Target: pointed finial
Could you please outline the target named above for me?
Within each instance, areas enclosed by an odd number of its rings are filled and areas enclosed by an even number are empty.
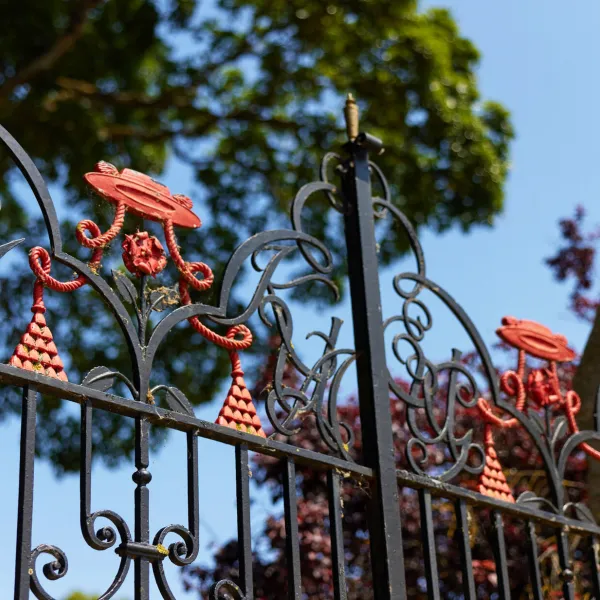
[[[359,133],[359,111],[358,106],[352,94],[349,93],[346,100],[344,111],[344,116],[345,116],[347,135],[350,142],[354,141]]]

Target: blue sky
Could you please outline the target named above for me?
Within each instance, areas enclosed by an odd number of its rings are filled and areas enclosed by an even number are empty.
[[[557,220],[572,213],[577,203],[585,204],[592,224],[600,223],[600,210],[598,201],[597,142],[600,138],[599,91],[596,69],[600,55],[600,5],[594,0],[580,0],[567,6],[559,0],[483,2],[458,0],[450,2],[426,2],[425,6],[447,6],[452,10],[464,34],[473,40],[483,55],[478,80],[484,97],[500,101],[510,109],[517,134],[512,151],[512,169],[506,189],[506,207],[493,229],[481,229],[467,236],[454,231],[440,236],[425,231],[421,238],[427,258],[429,276],[445,288],[461,303],[488,343],[494,343],[494,331],[504,314],[535,319],[566,335],[574,347],[581,350],[589,330],[567,310],[568,290],[556,284],[542,260],[554,252],[558,241]],[[65,549],[71,563],[68,576],[46,587],[57,599],[76,589],[96,594],[107,587],[118,560],[111,552],[99,553],[87,548],[78,530],[78,480],[74,476],[56,480],[47,464],[37,464],[34,530],[34,543],[53,543]],[[201,560],[210,557],[210,542],[224,541],[235,534],[235,488],[233,476],[233,453],[230,448],[200,440]],[[152,531],[172,522],[185,522],[185,506],[179,491],[185,483],[185,449],[183,436],[173,435],[151,463]],[[4,557],[0,564],[0,595],[7,598],[12,592],[13,568],[11,559],[15,527],[19,424],[13,419],[0,425],[0,450],[4,488],[0,498],[0,528],[4,533]],[[129,464],[113,472],[96,465],[93,484],[93,509],[112,508],[132,523],[133,486],[130,477],[134,467]],[[433,358],[444,359],[462,338],[448,314],[439,314],[429,348]],[[177,192],[194,194],[189,172],[173,162],[163,181]],[[389,284],[395,269],[382,272],[384,309],[390,314],[398,304]],[[260,493],[252,511],[255,532],[270,507]],[[314,314],[298,306],[299,333],[313,323]],[[199,417],[214,421],[221,398],[196,412]],[[183,597],[176,569],[168,569],[176,597]],[[132,598],[132,577],[119,598]],[[347,304],[336,309],[336,314],[349,320]],[[328,314],[321,314],[319,326],[327,327]],[[347,330],[340,341],[344,345],[351,339]],[[346,392],[352,392],[351,383],[346,383]]]

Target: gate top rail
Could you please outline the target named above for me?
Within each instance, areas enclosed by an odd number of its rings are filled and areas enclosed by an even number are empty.
[[[33,284],[32,318],[6,366],[0,364],[0,383],[23,388],[23,408],[15,598],[51,598],[39,580],[35,563],[41,553],[54,557],[42,570],[48,580],[63,578],[69,569],[66,554],[49,544],[31,548],[37,394],[49,394],[81,405],[81,530],[87,544],[100,552],[112,547],[120,558],[117,573],[101,599],[116,595],[133,564],[136,599],[149,599],[150,568],[163,598],[174,598],[163,568],[165,558],[183,568],[198,556],[198,436],[236,446],[240,585],[226,580],[214,585],[213,597],[252,598],[252,556],[249,525],[248,451],[279,457],[285,465],[284,490],[292,598],[301,597],[295,501],[295,465],[327,471],[332,499],[342,477],[353,477],[369,485],[369,523],[373,576],[377,599],[405,598],[399,486],[418,490],[427,555],[426,566],[431,597],[435,597],[437,575],[431,529],[431,496],[453,498],[462,517],[467,504],[493,509],[497,532],[502,532],[502,513],[557,529],[565,598],[575,598],[566,535],[573,531],[600,536],[600,528],[585,505],[568,502],[564,480],[569,461],[577,452],[600,458],[588,442],[600,439],[600,391],[597,402],[596,431],[578,431],[576,415],[582,403],[574,392],[562,390],[556,366],[575,357],[565,338],[534,322],[506,317],[497,333],[518,351],[517,366],[498,377],[487,348],[473,323],[454,298],[427,276],[424,254],[412,224],[393,202],[393,188],[371,157],[382,153],[384,143],[359,129],[357,104],[349,97],[345,110],[348,138],[343,154],[327,152],[320,167],[320,180],[303,186],[290,205],[291,228],[258,232],[235,249],[218,282],[206,263],[186,260],[177,240],[177,228],[198,229],[201,224],[190,199],[138,172],[101,161],[84,178],[97,195],[115,206],[113,222],[105,232],[89,218],[78,223],[74,236],[89,256],[82,260],[64,250],[56,211],[47,187],[32,160],[6,130],[0,127],[0,143],[8,150],[35,195],[46,224],[50,249],[39,246],[28,251]],[[324,241],[312,236],[303,225],[303,207],[316,196],[324,195],[341,218],[345,230],[353,320],[354,348],[337,347],[343,320],[333,317],[328,331],[311,332],[323,342],[322,354],[310,365],[295,342],[293,312],[280,292],[316,282],[335,295],[334,260]],[[78,383],[70,383],[44,305],[45,293],[72,293],[89,284],[109,308],[129,350],[130,365],[127,374],[98,364]],[[153,378],[153,361],[171,330],[186,320],[197,333],[230,355],[232,383],[214,424],[196,418],[191,401],[179,389]],[[135,523],[133,529],[113,510],[92,511],[91,475],[93,411],[106,411],[135,420]],[[151,537],[149,511],[150,425],[179,430],[187,434],[188,524],[163,526]],[[524,428],[543,460],[549,493],[543,498],[530,489],[515,498],[505,476],[496,444],[497,432],[517,428]],[[391,222],[407,237],[417,270],[398,273],[391,282],[398,299],[398,314],[383,318],[374,222]],[[256,315],[279,338],[264,408],[273,432],[268,437],[243,375],[242,356],[255,340],[247,322]],[[424,342],[433,326],[433,315],[423,297],[429,292],[447,308],[468,336],[480,364],[477,368],[456,348],[447,360],[435,363],[424,351]],[[353,454],[352,427],[340,421],[337,403],[342,379],[356,369],[363,450],[360,460]],[[118,239],[129,215],[161,225],[164,242],[144,230],[121,238],[123,270],[113,270],[111,282],[102,274],[102,256],[108,245]],[[406,468],[399,468],[394,452],[395,434],[389,397],[402,404],[409,436],[403,451]],[[230,308],[233,287],[248,263],[259,277],[244,307]],[[302,427],[315,427],[327,451],[317,453],[294,445],[291,439]],[[472,429],[457,434],[457,417],[461,411],[476,415],[482,424],[483,440]],[[500,585],[506,586],[506,560],[502,538],[498,533],[496,552]],[[304,274],[288,280],[279,279],[285,261],[303,261]],[[172,260],[179,281],[159,286],[155,279]],[[76,271],[73,279],[61,282],[50,273],[55,261]],[[388,362],[392,355],[405,370],[409,385],[398,383]],[[219,286],[214,306],[191,299],[214,286]],[[26,240],[9,240],[0,245],[1,258]],[[444,459],[435,471],[430,468],[431,455],[442,447]],[[291,364],[300,381],[294,388],[284,382]],[[471,489],[452,483],[459,475],[473,478]],[[527,355],[546,362],[541,368],[526,368]],[[341,512],[332,507],[333,527],[341,527]],[[111,392],[119,384],[129,391],[131,399]],[[338,598],[343,596],[343,577],[337,577]],[[392,337],[391,352],[386,352],[387,338]],[[98,518],[110,523],[96,529]],[[179,539],[166,545],[166,537]]]

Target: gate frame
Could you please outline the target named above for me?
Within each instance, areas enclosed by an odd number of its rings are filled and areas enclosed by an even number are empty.
[[[541,578],[537,561],[536,523],[549,526],[556,531],[565,599],[574,600],[574,583],[566,534],[576,531],[591,537],[595,594],[600,598],[598,554],[599,527],[580,506],[570,518],[560,490],[566,459],[583,441],[600,439],[598,431],[580,432],[569,439],[558,461],[544,454],[549,477],[554,481],[553,510],[543,509],[537,499],[511,503],[450,484],[446,475],[435,478],[422,473],[396,469],[389,404],[391,377],[386,363],[385,332],[388,322],[383,321],[374,219],[387,210],[404,228],[417,259],[418,274],[402,274],[416,286],[411,292],[398,293],[411,303],[422,288],[434,292],[449,307],[472,339],[487,373],[494,403],[521,421],[541,448],[543,435],[535,434],[525,416],[501,399],[491,360],[478,332],[458,303],[424,276],[424,259],[416,235],[406,218],[392,205],[384,176],[368,156],[381,154],[383,143],[369,134],[359,133],[356,106],[350,99],[345,110],[350,141],[344,147],[346,158],[327,154],[322,171],[322,181],[304,186],[292,204],[293,229],[264,232],[243,243],[227,265],[218,307],[197,303],[177,308],[156,327],[148,344],[140,338],[136,345],[125,322],[128,313],[112,288],[87,265],[63,251],[57,216],[45,183],[30,157],[1,126],[0,139],[31,186],[44,215],[51,243],[51,258],[82,274],[106,302],[125,334],[132,354],[133,391],[141,400],[117,396],[89,382],[77,385],[7,365],[0,365],[0,383],[23,389],[19,483],[19,500],[14,599],[25,600],[31,590],[38,599],[52,599],[42,586],[35,563],[41,553],[54,559],[43,566],[44,577],[52,581],[67,575],[68,559],[61,549],[45,544],[31,549],[34,490],[34,456],[38,395],[47,394],[81,405],[81,531],[87,544],[98,551],[113,548],[120,557],[118,573],[102,598],[111,598],[121,587],[133,562],[136,600],[148,600],[151,568],[163,598],[174,598],[163,569],[164,559],[182,567],[193,562],[198,552],[198,436],[235,446],[240,582],[217,581],[210,594],[217,600],[227,593],[238,600],[253,600],[249,458],[250,451],[277,457],[285,463],[284,494],[289,600],[302,599],[296,495],[296,464],[326,471],[329,496],[335,600],[345,600],[346,593],[340,486],[343,472],[370,485],[368,513],[375,600],[406,600],[398,488],[406,485],[419,493],[428,597],[440,598],[432,512],[432,497],[450,498],[455,504],[466,600],[476,600],[467,517],[468,505],[492,509],[494,525],[493,543],[500,599],[507,600],[510,594],[502,515],[523,519],[528,526],[530,563],[535,598],[541,598]],[[279,240],[291,242],[317,274],[314,279],[323,279],[330,270],[330,256],[323,243],[302,231],[300,212],[309,195],[324,192],[343,216],[352,307],[355,348],[352,353],[334,349],[340,322],[334,324],[321,361],[303,373],[319,384],[311,405],[286,405],[295,416],[309,412],[318,417],[323,436],[333,453],[319,453],[197,419],[180,398],[179,407],[167,398],[169,410],[143,399],[149,398],[152,357],[169,330],[182,320],[202,315],[218,325],[237,326],[250,315],[227,315],[226,306],[233,281],[244,260],[262,248],[275,248],[279,254],[260,291],[272,298],[278,288],[269,277],[288,251],[272,245]],[[93,410],[103,410],[135,420],[135,519],[133,536],[125,520],[111,510],[92,511],[91,467]],[[188,524],[163,526],[151,539],[149,516],[149,426],[165,427],[187,433]],[[355,463],[343,449],[343,438],[335,412],[335,397],[328,421],[321,413],[326,384],[337,368],[336,355],[347,352],[356,363],[364,464]],[[335,159],[342,182],[340,189],[327,181],[327,165]],[[288,324],[281,303],[275,320],[285,342]],[[384,190],[384,198],[373,197],[371,178],[375,175]],[[443,442],[457,444],[450,422],[444,426]],[[287,428],[272,411],[268,413],[276,430]],[[0,247],[0,257],[22,241],[16,240]],[[164,547],[166,535],[178,535],[181,540]],[[111,524],[94,531],[97,518],[107,519]],[[325,266],[317,261],[313,252],[321,252]],[[284,353],[298,360],[289,346]],[[260,307],[257,299],[252,314]]]

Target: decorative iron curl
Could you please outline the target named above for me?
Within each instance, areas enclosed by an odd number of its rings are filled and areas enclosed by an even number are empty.
[[[563,513],[566,515],[573,514],[575,518],[579,520],[593,525],[597,525],[597,522],[592,512],[588,507],[581,503],[576,503],[568,502],[563,508]]]
[[[339,289],[329,276],[332,269],[332,264],[328,263],[324,265],[319,265],[317,272],[312,273],[300,276],[283,283],[274,281],[272,277],[269,280],[268,287],[273,290],[284,290],[291,289],[310,282],[319,282],[325,284],[330,289],[334,296],[335,300],[339,300]],[[253,268],[256,272],[265,272],[270,270],[271,265],[291,256],[298,248],[298,246],[274,245],[270,244],[256,250],[252,255],[251,263]],[[261,266],[259,262],[260,253],[271,251],[275,253],[265,266]],[[261,315],[261,318],[268,327],[272,326],[268,319]],[[259,312],[264,304],[258,306]]]
[[[387,215],[387,210],[385,206],[378,210],[375,205],[378,202],[391,203],[391,191],[388,182],[379,166],[374,161],[369,161],[369,170],[376,184],[378,184],[383,193],[383,197],[373,196],[374,208],[374,213],[377,218],[385,218]],[[347,173],[349,165],[349,160],[334,152],[328,152],[322,159],[319,172],[321,182],[331,185],[328,174],[328,170],[331,163],[335,163],[334,171],[341,175]],[[331,206],[340,213],[345,214],[347,210],[347,203],[344,197],[343,187],[338,188],[334,184],[333,189],[329,188],[323,190]],[[336,194],[339,194],[341,201],[336,198]]]
[[[112,510],[102,510],[91,512],[91,480],[92,446],[91,430],[92,424],[92,408],[88,401],[81,406],[81,437],[82,455],[80,475],[81,480],[80,497],[81,510],[80,517],[80,526],[83,538],[90,547],[101,552],[114,547],[118,539],[120,542],[119,547],[125,547],[132,539],[129,527],[123,518]],[[113,597],[122,586],[127,576],[131,560],[126,554],[121,554],[118,570],[107,590],[98,599],[107,600]],[[107,519],[115,528],[106,525],[96,530],[96,521],[101,518]]]
[[[212,585],[209,594],[210,600],[246,600],[246,597],[239,586],[230,580],[222,580]]]
[[[168,547],[168,556],[170,561],[177,566],[182,567],[191,564],[196,558],[198,554],[199,548],[197,537],[192,534],[186,527],[179,525],[170,525],[159,530],[154,538],[153,544],[158,547],[164,547],[163,543],[168,535],[172,533],[180,536],[182,541],[173,542]],[[162,559],[157,561],[153,561],[152,566],[157,585],[163,597],[169,600],[176,600],[167,580]]]
[[[150,368],[157,350],[165,336],[179,323],[192,317],[206,318],[218,324],[228,327],[245,324],[252,315],[257,312],[279,264],[294,250],[302,246],[310,255],[309,265],[320,275],[327,276],[332,270],[332,255],[319,240],[305,233],[288,230],[275,230],[260,233],[250,238],[240,245],[230,258],[221,281],[218,306],[211,306],[199,303],[184,304],[163,318],[155,327],[148,343],[145,356],[146,368]],[[234,282],[239,275],[246,261],[264,250],[272,250],[276,248],[276,252],[262,270],[262,275],[247,306],[239,313],[233,316],[228,315],[227,311]],[[283,241],[292,242],[289,246],[279,246]],[[310,245],[313,251],[307,250]],[[320,259],[315,255],[318,251]]]
[[[181,567],[192,563],[197,556],[199,548],[196,537],[185,527],[181,525],[172,525],[161,528],[154,537],[153,544],[162,546],[166,536],[172,533],[180,536],[182,541],[173,542],[168,546],[169,558],[173,564]]]
[[[586,442],[591,441],[600,441],[600,385],[596,393],[595,418],[595,430],[580,431],[575,420],[575,415],[578,411],[581,405],[581,401],[578,395],[572,391],[566,392],[564,405],[565,411],[565,416],[561,418],[565,421],[561,433],[568,429],[570,435],[560,452],[558,460],[557,467],[559,477],[564,478],[567,466],[567,462],[570,455],[576,450],[582,450],[589,456],[597,460],[599,459],[600,453]],[[558,432],[555,437],[559,438]]]
[[[321,161],[319,173],[321,181],[327,184],[331,184],[328,178],[328,169],[331,163],[335,162],[336,166],[333,169],[339,173],[343,173],[346,170],[345,161],[343,157],[337,153],[333,152],[326,153]],[[331,206],[337,211],[343,214],[346,210],[346,204],[343,198],[343,190],[334,185],[333,188],[328,188],[324,190],[327,198]],[[336,198],[336,194],[339,193],[342,198],[341,202]]]
[[[244,242],[236,251],[227,265],[222,283],[219,309],[197,311],[198,316],[205,316],[215,322],[230,327],[227,338],[232,339],[236,330],[244,334],[244,324],[256,311],[266,327],[273,327],[274,323],[267,314],[267,307],[271,306],[282,338],[282,344],[296,367],[305,377],[304,388],[296,392],[287,387],[284,393],[281,383],[285,361],[280,347],[280,360],[274,374],[274,387],[277,397],[272,393],[267,400],[267,410],[276,430],[287,436],[291,435],[297,430],[288,428],[297,415],[316,414],[319,431],[327,445],[336,452],[346,453],[344,447],[353,438],[349,435],[343,441],[340,429],[321,409],[326,390],[327,381],[333,377],[335,369],[331,370],[339,353],[350,354],[351,350],[337,351],[331,341],[323,356],[312,368],[305,365],[293,348],[291,322],[291,314],[285,302],[275,293],[279,290],[294,288],[305,283],[318,281],[328,286],[337,298],[338,290],[329,276],[333,268],[331,253],[319,240],[301,231],[284,231],[263,232]],[[229,298],[230,287],[244,260],[249,257],[254,270],[261,273],[261,278],[246,309],[233,318],[223,317]],[[298,250],[314,272],[283,282],[274,279],[278,265]],[[171,321],[179,312],[178,321],[183,317],[183,310],[193,309],[193,305],[186,305],[186,283],[181,291],[184,306],[165,318],[157,327],[152,337],[161,336],[175,324]],[[297,197],[299,201],[295,206],[299,210],[308,197],[322,184],[303,188]],[[282,422],[278,417],[275,407],[276,402],[288,413]],[[329,415],[335,414],[335,396],[329,392]],[[267,253],[271,253],[265,265],[261,264],[260,256]],[[151,339],[147,355],[152,356],[154,345]],[[307,395],[307,388],[314,384],[315,388],[312,394]],[[313,332],[325,340],[327,345],[327,336],[320,332]],[[294,396],[293,403],[286,400],[290,392]],[[351,432],[348,427],[342,426],[341,431]],[[247,343],[244,336],[240,343]],[[293,244],[282,244],[286,240]],[[187,313],[188,318],[194,314]]]
[[[59,548],[55,546],[44,544],[40,544],[31,552],[30,567],[30,587],[32,592],[38,600],[54,600],[52,596],[46,592],[39,580],[36,567],[36,562],[38,557],[43,554],[48,554],[56,560],[44,564],[42,571],[47,580],[54,581],[60,579],[66,575],[68,571],[68,561],[64,552]]]
[[[600,441],[600,386],[597,392],[595,412],[595,430],[582,431],[578,431],[569,435],[561,449],[558,458],[556,466],[557,475],[557,479],[564,480],[569,457],[577,450],[581,450],[589,446],[586,442],[593,441]],[[565,425],[565,430],[568,429]],[[563,495],[559,497],[562,499]]]
[[[437,477],[444,481],[450,480],[461,471],[477,474],[483,470],[485,457],[483,449],[480,445],[473,442],[473,430],[467,431],[464,436],[457,438],[454,434],[454,429],[457,403],[466,408],[474,407],[477,397],[477,386],[473,377],[460,361],[460,352],[455,350],[451,361],[434,365],[428,361],[425,374],[418,373],[410,389],[410,397],[422,399],[422,406],[407,404],[407,422],[413,437],[408,441],[406,451],[408,463],[415,472],[425,475],[428,473],[419,466],[427,464],[429,457],[429,447],[441,444],[445,446],[453,462],[452,466]],[[434,400],[439,391],[439,374],[443,371],[448,371],[448,381],[446,393],[446,413],[441,427],[434,412]],[[417,418],[417,408],[423,409],[429,431],[426,433],[422,431]],[[479,455],[479,459],[475,467],[466,463],[473,453]],[[421,452],[421,460],[417,461],[412,452],[416,448]],[[459,374],[465,378],[466,382],[458,382]]]
[[[310,367],[304,363],[298,354],[293,343],[293,322],[291,312],[284,301],[273,293],[264,298],[260,313],[264,321],[268,322],[265,311],[267,305],[271,305],[281,341],[278,351],[275,369],[273,376],[273,386],[268,394],[266,403],[267,415],[275,431],[288,437],[298,432],[300,428],[292,426],[294,422],[308,415],[314,415],[321,438],[330,449],[348,460],[352,460],[348,450],[354,441],[351,427],[340,421],[337,414],[337,399],[341,380],[354,359],[354,351],[350,349],[335,349],[336,343],[342,323],[341,319],[333,318],[329,335],[315,330],[308,334],[307,339],[314,336],[320,337],[325,344],[322,356]],[[304,378],[298,390],[283,384],[286,368],[290,365]],[[337,358],[343,355],[350,355],[338,369]],[[327,395],[327,411],[324,410],[324,403]],[[341,434],[342,429],[345,433],[345,440]],[[279,413],[283,410],[283,418]]]
[[[130,530],[122,517],[113,511],[109,510],[99,510],[87,516],[84,521],[85,525],[84,538],[90,547],[97,550],[105,550],[114,546],[117,540],[117,535],[114,528],[107,526],[101,527],[95,531],[95,523],[97,519],[104,518],[111,522],[115,527],[119,534],[121,545],[131,540]]]
[[[93,513],[85,519],[86,530],[82,529],[84,539],[89,546],[96,550],[105,550],[114,547],[117,541],[117,536],[114,529],[109,526],[104,526],[95,531],[95,523],[98,518],[104,518],[110,521],[115,527],[119,534],[120,546],[124,546],[128,542],[132,541],[131,535],[128,527],[124,520],[118,514],[113,511],[107,510],[101,510]],[[123,585],[127,576],[129,570],[131,558],[123,554],[120,559],[119,567],[116,574],[111,583],[104,593],[99,596],[99,600],[107,600],[115,595]]]
[[[453,464],[435,477],[443,481],[450,480],[462,471],[475,474],[483,471],[485,454],[482,446],[473,441],[474,434],[471,429],[458,439],[454,434],[457,403],[464,408],[474,407],[478,396],[478,387],[474,377],[460,361],[461,353],[453,349],[452,360],[436,364],[428,359],[422,347],[426,334],[433,328],[433,318],[430,310],[420,295],[426,289],[432,292],[450,309],[470,338],[482,361],[485,375],[489,382],[492,398],[499,399],[494,369],[487,349],[475,327],[461,307],[438,285],[427,279],[424,254],[415,229],[409,220],[391,201],[390,187],[381,169],[374,163],[370,163],[370,170],[375,183],[383,190],[383,197],[373,197],[373,208],[375,217],[391,216],[392,220],[407,237],[409,246],[416,261],[416,271],[398,273],[393,280],[393,288],[402,301],[400,313],[387,319],[383,325],[384,331],[399,323],[404,330],[395,334],[392,341],[392,351],[395,357],[406,369],[411,380],[409,389],[405,390],[389,375],[389,386],[394,395],[406,405],[408,426],[412,436],[406,447],[407,460],[412,470],[418,474],[433,476],[423,468],[429,462],[430,448],[442,445],[445,449],[445,457],[451,459]],[[446,412],[442,425],[434,413],[434,398],[440,392],[439,379],[441,372],[446,372],[448,380],[446,392]],[[422,431],[417,417],[422,411],[428,431]],[[475,453],[482,460],[469,464]],[[403,352],[402,345],[409,348],[408,353]]]
[[[402,324],[404,331],[395,335],[392,342],[392,350],[395,357],[406,369],[412,381],[408,391],[402,388],[390,375],[389,380],[390,389],[407,406],[407,422],[412,436],[407,445],[407,459],[411,468],[417,473],[431,475],[422,467],[428,463],[430,447],[444,445],[453,464],[436,478],[447,482],[462,471],[477,474],[483,470],[485,454],[482,445],[473,442],[473,430],[468,431],[459,439],[454,434],[457,402],[465,408],[474,407],[478,397],[478,387],[474,377],[460,361],[461,353],[454,349],[452,361],[433,364],[426,356],[421,345],[433,325],[433,320],[429,307],[417,296],[425,289],[432,291],[451,309],[472,340],[484,364],[493,395],[497,396],[494,378],[495,374],[487,350],[478,333],[461,308],[442,289],[425,278],[425,266],[419,244],[415,243],[414,247],[416,254],[419,273],[401,273],[394,278],[394,289],[403,300],[400,314],[387,319],[384,323],[384,330],[397,323]],[[448,385],[446,393],[446,414],[441,427],[434,415],[434,400],[439,391],[439,376],[442,371],[448,372]],[[422,432],[417,419],[418,409],[423,410],[430,432]],[[401,350],[401,344],[405,344],[412,350],[405,357]],[[476,454],[481,459],[476,466],[469,465],[469,458],[474,459]],[[401,285],[406,280],[413,284],[410,291]],[[420,452],[420,457],[415,456],[415,451]],[[415,316],[413,308],[419,310]],[[459,382],[459,375],[465,380]]]

